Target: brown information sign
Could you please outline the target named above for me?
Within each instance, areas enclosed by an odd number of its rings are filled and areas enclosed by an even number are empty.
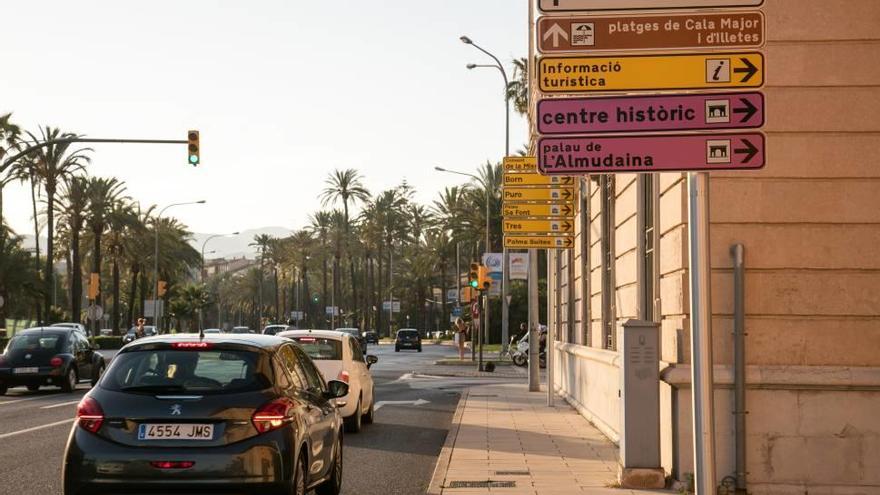
[[[762,12],[748,11],[735,11],[712,13],[681,13],[657,15],[643,14],[605,16],[541,17],[538,22],[539,36],[538,48],[543,53],[596,52],[618,50],[700,49],[709,48],[751,48],[763,46],[765,41],[764,18]]]

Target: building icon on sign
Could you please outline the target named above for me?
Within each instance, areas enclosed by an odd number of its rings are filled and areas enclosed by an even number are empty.
[[[707,124],[728,123],[730,122],[730,99],[725,99],[723,100],[707,100],[705,103],[705,119]]]
[[[731,140],[707,140],[707,164],[715,164],[730,163],[731,161],[730,156]]]

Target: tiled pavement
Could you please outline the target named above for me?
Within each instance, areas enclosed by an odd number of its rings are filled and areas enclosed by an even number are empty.
[[[617,481],[617,447],[562,400],[557,399],[555,408],[546,407],[546,393],[528,393],[526,385],[518,383],[473,387],[464,393],[453,420],[453,424],[437,466],[428,493],[432,495],[485,494],[531,495],[598,494],[629,495],[639,493],[672,493],[629,490],[612,488]],[[462,482],[488,483],[488,487],[458,487]],[[502,486],[511,482],[516,486]]]

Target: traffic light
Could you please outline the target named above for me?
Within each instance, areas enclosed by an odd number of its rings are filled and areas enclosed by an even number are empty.
[[[490,277],[488,267],[480,266],[479,275],[479,290],[489,290],[492,285],[492,278]]]
[[[320,299],[318,294],[313,294],[312,298],[312,302],[316,304],[318,303]]]
[[[158,284],[158,291],[157,295],[159,298],[164,297],[167,291],[167,283],[166,281],[162,281],[160,280]]]
[[[470,264],[470,269],[468,279],[468,285],[477,290],[480,286],[480,279],[481,267],[479,263],[474,262]]]
[[[189,130],[187,134],[188,148],[188,161],[190,165],[197,166],[200,162],[200,155],[199,130]]]

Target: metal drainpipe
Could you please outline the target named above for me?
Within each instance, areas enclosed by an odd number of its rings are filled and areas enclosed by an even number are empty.
[[[745,422],[746,408],[745,385],[745,362],[744,293],[744,245],[735,243],[730,249],[734,267],[734,369],[735,403],[734,407],[735,423],[735,465],[736,489],[737,493],[746,493],[746,426]]]

